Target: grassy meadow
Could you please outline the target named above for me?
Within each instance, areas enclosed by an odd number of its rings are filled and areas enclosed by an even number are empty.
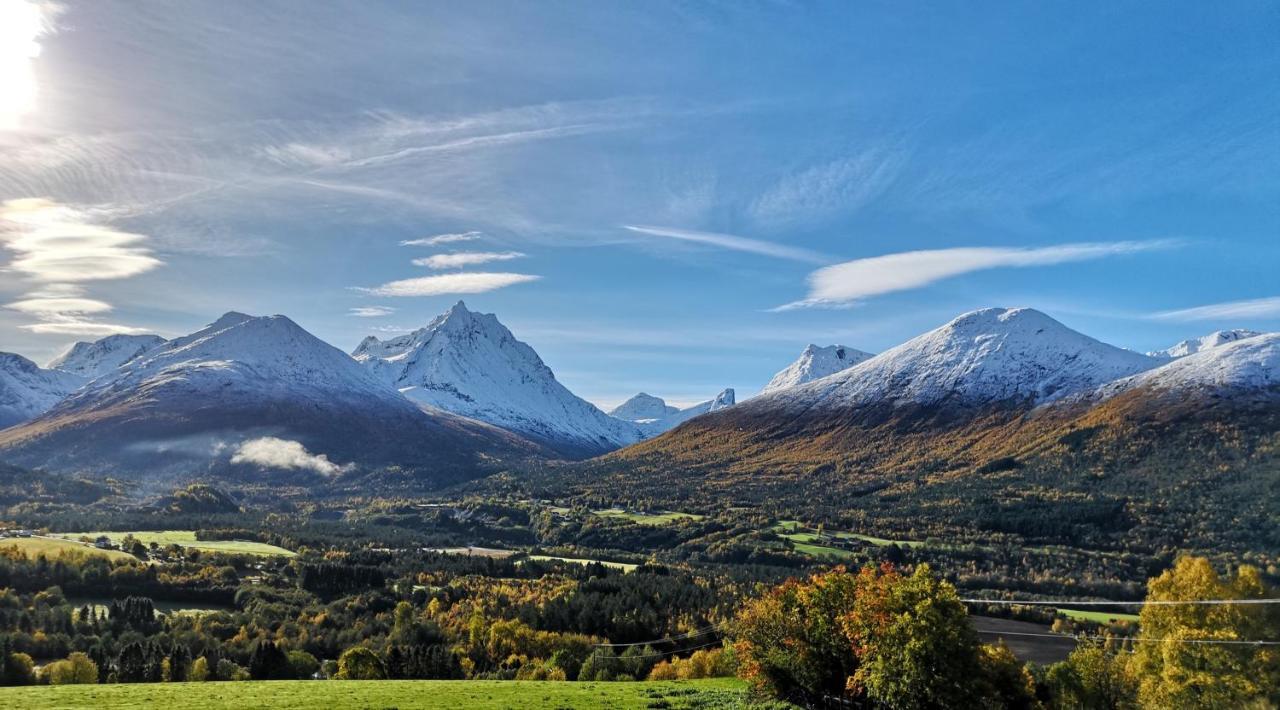
[[[194,710],[269,708],[287,710],[322,707],[332,710],[376,708],[421,709],[540,708],[575,709],[599,708],[636,709],[657,707],[679,709],[786,708],[791,706],[775,702],[754,704],[744,683],[734,678],[688,681],[592,683],[529,681],[282,681],[46,686],[0,688],[0,706],[27,710],[110,709],[147,710],[161,706]]]
[[[188,530],[168,530],[164,531],[144,531],[122,532],[106,531],[90,532],[56,533],[57,537],[75,541],[85,537],[92,539],[105,535],[115,544],[119,544],[128,534],[145,544],[149,545],[153,542],[162,547],[173,544],[192,549],[233,554],[245,554],[265,556],[294,556],[295,552],[276,546],[258,542],[231,540],[197,540],[195,532]]]
[[[30,537],[26,538],[7,538],[0,540],[0,548],[18,548],[29,558],[36,558],[42,555],[51,559],[63,555],[101,557],[113,560],[127,560],[138,561],[135,557],[125,552],[117,550],[104,550],[73,540],[45,537]]]

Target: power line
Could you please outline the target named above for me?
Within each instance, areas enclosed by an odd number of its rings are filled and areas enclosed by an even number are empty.
[[[1026,600],[984,599],[959,599],[962,603],[1005,605],[1031,605],[1065,607],[1080,606],[1140,606],[1193,605],[1260,604],[1280,604],[1280,599],[1228,599],[1206,600],[1155,600],[1133,601],[1063,600]]]
[[[1140,637],[1118,637],[1111,637],[1114,641],[1125,642],[1150,643],[1182,643],[1187,644],[1272,646],[1280,645],[1280,641],[1268,640],[1194,639]],[[1055,638],[1067,640],[1105,640],[1105,637],[1082,634],[1078,635],[987,630],[978,630],[980,634]]]
[[[723,622],[705,628],[674,636],[647,641],[628,643],[607,643],[593,644],[597,647],[625,647],[651,645],[666,643],[674,641],[687,639],[705,635],[724,628],[728,626],[730,622]]]
[[[661,653],[645,654],[633,656],[628,656],[625,658],[632,659],[655,658],[668,656],[709,647],[721,645],[721,641],[716,641],[707,643],[696,646]]]

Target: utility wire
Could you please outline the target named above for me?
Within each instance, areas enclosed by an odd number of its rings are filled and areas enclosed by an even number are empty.
[[[657,658],[667,656],[683,653],[713,646],[717,646],[721,645],[721,641],[716,641],[707,643],[692,647],[659,653],[645,654],[626,657],[630,659]]]
[[[597,647],[625,647],[651,645],[661,644],[674,641],[687,639],[705,635],[722,629],[728,626],[730,622],[723,622],[698,630],[692,631],[687,633],[655,640],[627,643],[607,643],[593,644]]]
[[[1256,599],[1249,599],[1182,600],[1112,601],[1084,600],[1079,601],[1069,600],[1056,601],[1052,600],[963,599],[958,600],[964,603],[1004,605],[1029,605],[1054,606],[1067,608],[1075,606],[1148,606],[1171,605],[1215,605],[1238,604],[1280,604],[1280,599]]]
[[[1168,642],[1189,644],[1271,646],[1280,645],[1280,641],[1266,640],[1196,639],[1136,637],[1127,637],[1117,636],[1110,639],[1120,642],[1157,643],[1164,643]],[[1105,640],[1105,637],[1083,634],[1077,635],[1050,633],[1039,633],[990,630],[978,630],[980,634],[1057,638],[1069,640]]]

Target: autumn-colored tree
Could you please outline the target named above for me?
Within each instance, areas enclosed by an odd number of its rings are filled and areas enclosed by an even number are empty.
[[[880,568],[864,567],[857,576],[855,600],[852,609],[839,620],[859,662],[847,683],[850,692],[893,707],[974,707],[982,689],[982,675],[978,657],[979,641],[953,586],[933,575],[927,564],[918,566],[912,575],[905,577],[888,564]]]
[[[382,661],[376,653],[367,648],[356,646],[342,653],[338,660],[338,668],[334,678],[341,680],[380,680],[386,678],[386,672]]]
[[[54,662],[46,666],[44,670],[49,683],[53,685],[82,684],[96,684],[98,680],[98,665],[84,653],[80,652],[73,652],[66,659]]]
[[[805,581],[789,580],[760,598],[749,601],[744,605],[736,620],[737,641],[735,648],[740,659],[740,672],[756,689],[770,692],[781,697],[799,700],[851,694],[847,681],[858,668],[858,659],[841,624],[841,619],[853,609],[856,595],[856,578],[841,567],[826,573],[814,575]]]
[[[1066,661],[1055,664],[1048,669],[1046,679],[1056,708],[1064,710],[1132,710],[1137,707],[1137,683],[1129,668],[1127,651],[1116,641],[1105,643],[1082,643],[1073,650]]]
[[[1138,679],[1138,700],[1143,708],[1243,707],[1267,703],[1273,706],[1280,704],[1280,655],[1273,647],[1236,643],[1197,643],[1193,641],[1246,641],[1280,639],[1280,617],[1273,605],[1220,604],[1146,605],[1141,612],[1139,624],[1144,642],[1138,645],[1131,667]],[[1267,588],[1257,568],[1241,566],[1234,577],[1221,577],[1206,558],[1184,557],[1148,585],[1148,601],[1177,601],[1227,599],[1249,599],[1275,597],[1275,591]]]

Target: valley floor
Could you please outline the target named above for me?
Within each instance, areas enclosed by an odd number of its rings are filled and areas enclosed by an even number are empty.
[[[513,708],[696,708],[704,710],[752,707],[779,710],[790,706],[772,701],[755,705],[744,683],[734,678],[687,681],[595,683],[524,681],[268,681],[191,683],[37,686],[0,689],[0,706],[28,710],[181,708],[186,709],[249,709],[298,710],[321,707],[331,710],[353,708],[453,708],[464,709]]]

